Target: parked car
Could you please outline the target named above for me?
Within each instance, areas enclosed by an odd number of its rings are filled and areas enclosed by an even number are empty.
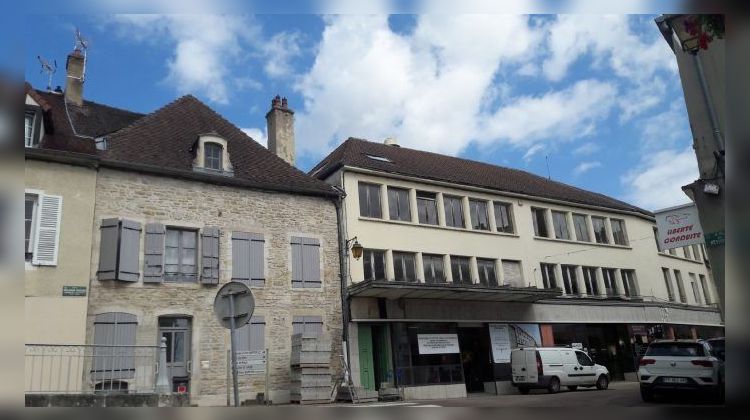
[[[646,402],[654,401],[656,394],[669,392],[676,393],[697,392],[701,395],[723,399],[723,382],[720,373],[722,362],[715,356],[709,343],[703,340],[658,340],[650,344],[639,364],[638,375],[642,399]]]
[[[564,347],[528,347],[511,350],[512,385],[516,387],[521,394],[527,394],[533,388],[547,389],[549,393],[558,393],[562,385],[566,387],[573,392],[579,387],[596,387],[601,390],[607,389],[609,384],[609,373],[606,367],[594,363],[590,357],[582,351],[576,349]]]

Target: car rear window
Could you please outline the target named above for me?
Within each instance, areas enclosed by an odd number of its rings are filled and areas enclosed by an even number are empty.
[[[704,357],[705,355],[704,347],[702,345],[693,343],[652,343],[648,348],[645,355],[648,356],[661,356]]]

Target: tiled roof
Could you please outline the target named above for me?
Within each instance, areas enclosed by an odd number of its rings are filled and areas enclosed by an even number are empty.
[[[323,180],[342,165],[463,185],[485,188],[502,192],[516,193],[543,198],[565,201],[570,203],[597,206],[618,210],[638,213],[650,217],[654,217],[651,212],[610,197],[544,178],[525,171],[403,147],[397,147],[350,137],[308,173]],[[384,158],[388,160],[374,159],[368,156]]]

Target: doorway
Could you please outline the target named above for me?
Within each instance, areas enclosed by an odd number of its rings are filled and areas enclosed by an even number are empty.
[[[382,386],[393,387],[393,372],[391,360],[390,345],[388,330],[388,325],[359,325],[358,330],[359,364],[360,362],[360,381],[363,388],[371,390],[379,390]]]
[[[459,325],[458,332],[458,336],[461,355],[461,361],[464,373],[466,387],[467,393],[485,392],[484,383],[492,381],[493,371],[491,361],[491,349],[490,345],[489,332],[486,326],[466,327]]]
[[[178,393],[190,393],[191,353],[191,318],[182,316],[163,316],[159,318],[159,340],[163,337],[166,339],[166,355],[168,372],[172,385],[172,391]]]

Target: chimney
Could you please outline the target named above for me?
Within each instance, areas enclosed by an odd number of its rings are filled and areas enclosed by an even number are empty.
[[[287,98],[277,95],[272,99],[271,108],[266,115],[267,122],[268,142],[268,149],[291,165],[295,166],[295,147],[294,124],[294,112],[288,108]]]
[[[68,55],[66,65],[67,76],[66,79],[66,87],[64,93],[65,98],[67,102],[79,106],[83,106],[83,100],[82,96],[83,90],[85,58],[81,50],[75,49]]]

